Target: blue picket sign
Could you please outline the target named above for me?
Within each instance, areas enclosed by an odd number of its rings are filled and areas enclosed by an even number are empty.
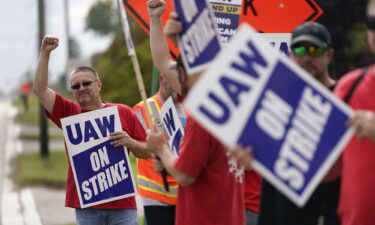
[[[183,29],[179,36],[179,42],[178,40],[179,47],[184,64],[188,73],[191,74],[201,70],[205,68],[209,62],[211,62],[220,50],[221,49],[220,40],[217,30],[217,25],[214,20],[214,16],[206,0],[174,0],[174,5],[176,13],[177,13],[182,24]]]
[[[324,176],[339,156],[341,152],[350,139],[353,133],[353,129],[348,128],[346,124],[353,114],[352,110],[336,97],[325,87],[290,59],[261,38],[258,34],[247,25],[243,25],[227,47],[217,57],[215,61],[193,87],[184,103],[193,117],[206,128],[224,144],[230,146],[242,145],[252,147],[255,159],[253,167],[265,178],[299,206],[303,206]]]

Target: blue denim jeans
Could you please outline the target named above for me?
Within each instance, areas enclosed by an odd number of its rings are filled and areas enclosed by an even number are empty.
[[[246,219],[246,225],[256,225],[258,221],[258,214],[247,209],[246,209],[245,213]]]
[[[137,213],[136,209],[100,209],[88,208],[86,209],[76,209],[76,219],[77,225],[138,225],[137,218]]]

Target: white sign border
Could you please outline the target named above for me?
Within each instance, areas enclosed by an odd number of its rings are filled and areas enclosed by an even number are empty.
[[[299,196],[293,192],[273,174],[264,167],[259,161],[255,160],[253,166],[258,171],[271,183],[275,186],[301,208],[304,205],[320,182],[326,172],[328,171],[338,158],[343,150],[344,146],[350,141],[354,132],[353,128],[349,128],[342,136],[339,142],[335,146],[319,170],[318,170],[310,181],[309,185],[306,186],[304,191],[301,196]],[[295,63],[293,63],[283,54],[273,48],[268,43],[268,47],[264,46],[263,47],[268,49],[265,51],[274,51],[274,54],[278,54],[279,60],[290,68],[296,70],[299,77],[307,83],[324,94],[325,98],[326,98],[336,105],[337,108],[348,114],[350,119],[353,115],[353,111],[335,96],[326,88],[321,85],[321,84]],[[231,44],[235,44],[238,37],[243,33],[250,37],[248,40],[254,40],[255,38],[262,39],[258,33],[251,28],[248,24],[242,24],[239,28],[235,37],[231,39],[229,46],[219,53],[217,59],[222,59],[222,55],[228,55],[227,52]],[[208,73],[215,68],[215,64],[219,64],[216,59],[216,62],[211,64],[210,68],[207,71]],[[217,139],[221,140],[223,139],[216,134],[212,133]],[[202,119],[196,118],[200,122],[204,122]],[[227,142],[224,144],[230,145],[232,144]],[[190,115],[195,118],[193,114]],[[252,114],[253,110],[249,113]],[[267,78],[267,84],[269,79]],[[205,124],[204,127],[208,127]],[[306,75],[301,75],[302,73]]]
[[[125,159],[128,165],[130,172],[132,183],[132,184],[134,191],[135,192],[119,196],[112,198],[94,202],[95,203],[83,204],[82,198],[80,189],[78,180],[72,155],[70,153],[68,149],[67,148],[67,153],[69,157],[69,160],[70,164],[73,174],[76,187],[77,194],[79,198],[80,205],[81,209],[102,204],[126,198],[135,196],[137,191],[134,180],[134,176],[130,162],[129,155],[126,147],[124,146]],[[74,117],[78,115],[86,115],[93,112],[97,113],[98,111],[103,110],[114,110],[115,116],[115,125],[118,121],[119,122],[121,127],[121,122],[119,116],[118,107],[116,106],[110,106],[112,107],[101,108],[103,109],[83,113],[63,118],[61,120],[62,128],[63,126],[63,121],[70,118]],[[106,142],[108,140],[104,140],[102,143]],[[74,154],[76,155],[81,153],[81,152]],[[64,133],[64,137],[66,137],[65,132]],[[115,127],[115,131],[117,131],[116,129]]]

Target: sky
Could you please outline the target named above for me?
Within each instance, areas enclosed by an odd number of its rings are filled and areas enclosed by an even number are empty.
[[[14,1],[0,0],[1,4],[0,11],[0,67],[1,71],[0,78],[0,91],[8,93],[17,88],[25,79],[25,75],[29,70],[34,74],[38,57],[38,35],[37,0],[28,0]],[[82,57],[87,58],[93,54],[102,51],[106,49],[111,41],[111,37],[102,38],[91,32],[84,31],[85,23],[85,18],[91,5],[96,1],[94,0],[69,0],[70,22],[70,29],[71,35],[78,41],[80,48]],[[50,61],[50,72],[49,77],[52,82],[56,80],[64,71],[67,59],[66,40],[63,8],[63,0],[45,0],[45,10],[46,34],[50,34],[59,37],[60,41],[59,47],[52,53]]]

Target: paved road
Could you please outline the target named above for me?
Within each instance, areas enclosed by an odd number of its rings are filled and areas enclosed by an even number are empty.
[[[64,202],[65,192],[62,190],[57,190],[42,188],[31,188],[19,189],[15,186],[10,178],[11,171],[13,170],[11,160],[19,154],[26,152],[24,147],[36,146],[29,143],[26,145],[19,140],[18,136],[21,130],[21,126],[14,124],[14,117],[17,112],[16,108],[11,105],[10,101],[0,99],[0,225],[59,225],[71,223],[75,221],[74,209],[64,208]]]
[[[20,153],[21,149],[18,137],[20,130],[19,126],[14,125],[13,119],[17,112],[17,110],[11,105],[10,101],[1,99],[0,102],[0,163],[1,161],[0,170],[0,222],[1,225],[42,225],[40,218],[35,206],[35,201],[32,193],[30,189],[26,189],[18,190],[14,185],[10,177],[11,176],[12,168],[11,160]]]

